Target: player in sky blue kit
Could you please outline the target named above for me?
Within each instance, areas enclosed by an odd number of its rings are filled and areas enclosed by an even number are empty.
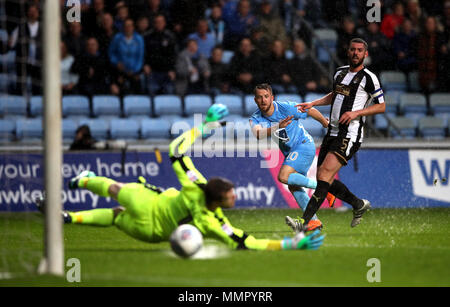
[[[328,121],[320,112],[313,108],[307,112],[303,113],[298,110],[295,102],[275,102],[272,90],[271,85],[263,83],[255,87],[254,94],[254,99],[258,107],[250,119],[250,124],[254,135],[259,139],[271,137],[279,144],[279,147],[285,157],[285,159],[278,176],[278,180],[283,183],[288,185],[289,189],[299,205],[304,211],[309,201],[309,197],[303,187],[315,189],[317,184],[316,180],[306,177],[308,171],[314,159],[316,151],[314,140],[299,121],[309,116],[321,123],[326,129],[328,126]],[[315,215],[308,224],[307,230],[312,230],[322,227],[322,224]],[[330,204],[334,204],[334,196],[330,194],[327,197]]]

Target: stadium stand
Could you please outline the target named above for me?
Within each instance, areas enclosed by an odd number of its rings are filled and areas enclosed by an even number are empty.
[[[110,134],[112,139],[116,139],[135,140],[139,139],[140,135],[140,129],[139,122],[133,119],[123,118],[118,119],[112,119],[110,122]]]
[[[438,117],[428,116],[429,117],[424,117],[419,120],[418,129],[420,137],[421,136],[425,138],[434,139],[441,139],[445,138],[446,134],[446,128],[447,128],[443,119]]]
[[[112,118],[116,118],[122,116],[120,98],[116,96],[110,95],[96,95],[98,96],[93,96],[92,101],[92,113],[94,117]]]
[[[141,95],[128,95],[123,98],[123,113],[125,117],[142,118],[151,117],[153,113],[152,114],[151,98],[147,96]]]
[[[27,117],[27,102],[25,98],[20,96],[8,95],[10,96],[2,96],[0,99],[0,116],[8,116],[8,118],[14,118]]]
[[[42,116],[43,114],[43,100],[42,96],[33,96],[30,98],[29,105],[29,113],[31,117],[35,117]]]
[[[31,119],[33,118],[25,118],[16,120],[16,136],[19,141],[41,141],[43,137],[43,133],[42,120],[41,118]]]
[[[15,138],[16,125],[16,121],[11,119],[0,119],[0,141],[1,143],[13,141]]]
[[[158,118],[152,118],[150,119],[146,119],[142,120],[140,124],[141,136],[142,139],[166,139],[170,138],[170,123],[166,120]]]
[[[186,95],[184,98],[184,107],[185,115],[189,117],[197,113],[204,114],[205,114],[209,107],[212,103],[212,99],[210,96],[202,94],[189,94],[191,95]]]
[[[219,103],[223,104],[227,106],[230,114],[241,115],[243,115],[243,109],[242,100],[241,96],[237,95],[233,95],[222,94],[215,96],[214,101],[215,103]]]
[[[63,96],[62,101],[62,111],[63,117],[76,117],[80,118],[85,117],[89,117],[91,114],[90,106],[88,97],[79,95],[72,95],[70,96]]]
[[[101,141],[105,140],[109,138],[109,133],[110,125],[109,121],[101,118],[83,118],[78,121],[78,126],[86,125],[89,126],[91,133],[93,138],[99,141]]]

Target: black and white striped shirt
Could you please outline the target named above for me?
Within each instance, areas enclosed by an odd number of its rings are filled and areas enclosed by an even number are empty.
[[[339,119],[345,112],[361,110],[365,108],[373,102],[377,104],[384,103],[384,94],[377,76],[366,68],[363,69],[358,72],[350,72],[350,66],[343,66],[338,68],[334,77],[333,92],[330,116],[330,123],[327,136],[337,136],[346,138],[350,138],[352,142],[362,142],[364,133],[363,127],[365,122],[365,117],[358,117],[351,121],[349,125],[339,123]]]

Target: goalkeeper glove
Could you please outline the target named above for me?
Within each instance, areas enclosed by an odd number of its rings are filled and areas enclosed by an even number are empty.
[[[201,131],[203,137],[206,137],[210,135],[212,131],[213,130],[220,127],[225,125],[226,123],[225,121],[221,122],[218,122],[222,119],[229,114],[228,108],[225,105],[221,104],[213,104],[208,110],[206,116],[205,123],[203,123],[199,126],[199,130]]]
[[[319,248],[322,244],[325,236],[320,234],[320,230],[315,230],[312,234],[305,236],[304,232],[299,232],[292,238],[283,239],[282,246],[283,249],[298,249],[315,250]]]

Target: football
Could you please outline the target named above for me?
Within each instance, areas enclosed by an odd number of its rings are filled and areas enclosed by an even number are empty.
[[[196,227],[189,224],[183,224],[176,228],[171,235],[170,240],[171,247],[174,252],[178,255],[184,258],[190,257],[197,253],[201,248],[203,244],[203,237],[200,231]]]

